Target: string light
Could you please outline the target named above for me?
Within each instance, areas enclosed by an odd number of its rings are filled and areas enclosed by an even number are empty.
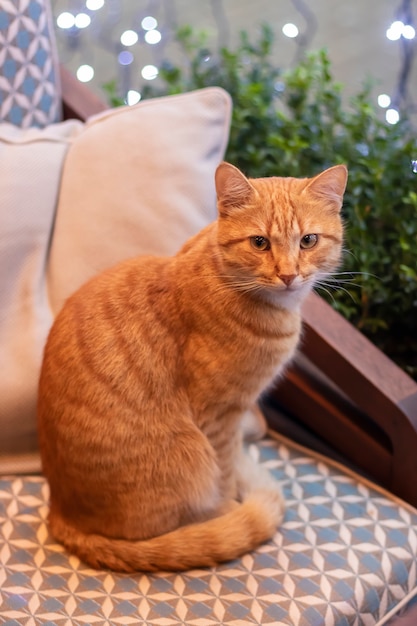
[[[388,108],[386,112],[386,120],[388,123],[393,125],[398,123],[400,119],[400,117],[399,113],[396,109],[392,108]]]
[[[133,62],[134,58],[132,53],[129,51],[124,51],[120,52],[118,56],[118,61],[120,65],[124,66],[129,65]]]
[[[105,4],[104,0],[87,0],[86,3],[86,8],[91,11],[96,11],[102,8]]]
[[[404,28],[404,24],[402,21],[398,20],[394,21],[386,32],[386,36],[389,40],[394,41],[399,40],[401,37],[403,33]]]
[[[282,31],[284,35],[290,38],[295,38],[297,37],[299,33],[299,29],[298,28],[295,24],[291,23],[288,23],[283,26]]]
[[[77,77],[80,82],[88,82],[92,80],[94,76],[94,70],[92,66],[85,64],[83,64],[77,69],[76,74]]]
[[[138,103],[141,99],[141,95],[138,91],[134,90],[129,90],[127,93],[126,99],[126,103],[130,106],[132,106]]]
[[[391,41],[401,41],[401,66],[398,73],[397,82],[392,98],[383,93],[378,98],[379,107],[386,108],[385,117],[388,124],[397,124],[400,120],[400,110],[402,109],[410,111],[417,110],[411,101],[409,86],[411,75],[411,70],[416,49],[411,42],[416,36],[416,30],[413,24],[414,20],[413,17],[412,0],[400,0],[399,5],[396,10],[396,18],[386,31],[386,37]]]
[[[147,43],[152,45],[156,44],[160,42],[162,38],[161,32],[155,29],[153,29],[147,31],[144,38]]]
[[[81,29],[87,28],[90,24],[91,23],[91,19],[89,15],[85,13],[78,13],[75,17],[75,27]]]
[[[153,80],[158,76],[159,72],[156,66],[150,64],[143,67],[141,73],[142,77],[146,80]]]
[[[127,30],[122,33],[122,34],[120,38],[122,45],[127,46],[127,47],[135,45],[138,41],[139,38],[137,32],[132,30]]]
[[[407,39],[411,40],[415,38],[416,34],[415,28],[412,25],[408,24],[406,25],[405,25],[403,29],[402,36],[406,39]]]
[[[391,103],[391,99],[389,95],[385,94],[380,94],[378,97],[378,105],[382,108],[387,108],[389,107]]]
[[[153,30],[157,28],[158,24],[157,20],[153,17],[151,16],[147,16],[142,20],[141,24],[142,28],[147,31]]]
[[[60,29],[64,29],[64,30],[73,28],[75,24],[75,19],[74,15],[68,12],[61,12],[63,13],[59,14],[56,20],[57,25]]]
[[[412,0],[399,0],[395,18],[386,30],[386,37],[393,42],[402,40],[401,52],[403,57],[401,70],[398,75],[398,84],[393,95],[381,93],[377,97],[378,106],[383,109],[387,123],[396,124],[400,119],[400,110],[411,105],[409,91],[410,68],[412,63],[412,57],[415,53],[415,46],[408,43],[416,38],[416,34],[411,5]],[[109,18],[115,26],[120,17],[121,8],[123,4],[121,0],[112,0],[106,3],[106,0],[67,0],[67,6],[85,6],[85,10],[77,13],[70,10],[60,12],[56,18],[57,28],[61,30],[71,52],[87,46],[87,38],[77,36],[77,31],[90,27],[93,22],[98,33],[103,36],[92,38],[100,45],[106,45],[107,31],[101,31],[100,18],[94,14],[107,4],[109,14],[105,21],[106,26]],[[151,13],[158,4],[151,1],[146,4],[151,14],[142,13],[139,29],[127,29],[120,34],[120,43],[125,48],[131,48],[137,44],[154,46],[164,40],[155,53],[155,58],[160,60],[166,45],[171,41],[173,29],[178,25],[172,16],[164,21],[163,28],[158,28],[158,19]],[[306,22],[306,27],[301,34],[298,26],[292,22],[285,23],[281,31],[286,38],[297,39],[296,46],[297,50],[296,61],[308,49],[317,26],[317,16],[301,2],[292,1],[298,12]],[[125,96],[126,103],[134,102],[140,93],[130,89],[131,74],[124,71],[122,83],[126,94],[130,93],[129,97]],[[128,66],[134,62],[136,56],[129,50],[118,50],[115,55],[119,66]],[[88,65],[81,65],[76,72],[78,77],[83,83],[92,80],[94,76],[94,69]],[[144,80],[153,80],[159,75],[156,65],[149,64],[142,68],[141,73]],[[278,81],[274,87],[278,93],[283,89],[283,83]],[[162,37],[165,31],[169,36]],[[140,28],[144,31],[141,35]]]
[[[405,24],[400,20],[396,20],[398,21],[394,21],[386,32],[387,38],[392,41],[396,41],[403,37],[410,40],[415,38],[416,32],[414,28],[411,24]]]

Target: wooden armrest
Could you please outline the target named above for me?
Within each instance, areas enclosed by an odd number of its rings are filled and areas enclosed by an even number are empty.
[[[395,437],[397,427],[395,420],[398,415],[404,416],[417,428],[417,384],[387,357],[379,349],[316,294],[312,294],[308,300],[303,313],[306,330],[302,351],[357,404],[367,414],[386,430],[390,436]]]
[[[309,297],[303,312],[305,331],[300,352],[307,360],[302,359],[290,369],[285,380],[276,387],[272,394],[285,409],[291,412],[341,452],[391,490],[417,506],[417,384],[379,350],[364,336],[315,293]],[[305,364],[311,362],[316,370],[325,376],[318,376]]]
[[[60,69],[60,76],[62,96],[63,115],[64,119],[78,119],[84,122],[88,117],[101,112],[109,108],[99,97],[92,93],[88,87],[82,83],[65,68],[61,64]]]

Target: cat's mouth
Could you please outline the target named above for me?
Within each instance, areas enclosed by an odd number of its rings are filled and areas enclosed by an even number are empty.
[[[299,274],[291,280],[282,280],[282,278],[278,277],[269,285],[265,285],[268,291],[281,294],[284,296],[287,294],[289,295],[298,293],[303,294],[306,289],[310,289],[313,285],[314,281],[311,280],[311,277],[307,276],[303,276]]]
[[[293,292],[297,291],[304,286],[304,281],[301,276],[297,275],[298,276],[278,276],[278,280],[275,284],[275,289],[282,292]]]
[[[276,294],[280,294],[282,295],[295,293],[301,290],[304,285],[304,281],[298,280],[299,281],[294,281],[289,284],[285,284],[284,282],[280,281],[272,281],[269,283],[262,283],[261,288],[262,289],[270,293],[271,295]]]

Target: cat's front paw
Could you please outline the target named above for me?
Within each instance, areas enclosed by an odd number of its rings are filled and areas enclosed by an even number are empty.
[[[256,441],[263,438],[266,434],[267,430],[267,425],[265,417],[257,405],[255,404],[243,414],[241,420],[241,428],[244,440],[248,442]]]

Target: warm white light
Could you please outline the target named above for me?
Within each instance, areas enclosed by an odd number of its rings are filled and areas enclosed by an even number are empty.
[[[138,35],[135,31],[131,30],[127,30],[122,33],[122,34],[120,38],[122,45],[127,46],[132,46],[137,43],[138,39]]]
[[[149,44],[156,44],[160,42],[162,37],[162,36],[159,30],[154,29],[146,32],[145,37],[145,41]]]
[[[158,24],[156,19],[152,16],[148,16],[142,19],[141,25],[143,29],[148,31],[156,28]]]
[[[57,18],[57,26],[62,29],[69,29],[74,27],[75,23],[75,19],[74,15],[68,12],[62,12]]]
[[[378,97],[378,105],[382,108],[387,108],[389,107],[391,103],[391,99],[389,95],[385,94],[380,94]]]
[[[400,116],[397,110],[392,108],[391,108],[386,111],[386,121],[390,124],[395,124],[399,122]]]
[[[81,82],[87,82],[91,81],[94,76],[94,69],[90,65],[84,64],[79,67],[76,72],[77,79]]]
[[[85,13],[80,13],[75,16],[75,26],[80,29],[86,28],[90,25],[91,21],[91,19],[89,15]]]
[[[288,23],[283,26],[282,30],[283,34],[290,38],[295,38],[298,36],[299,32],[298,28],[295,24],[289,23]]]
[[[390,28],[386,31],[386,35],[389,40],[394,41],[398,40],[402,36],[404,29],[404,23],[401,21],[396,21],[391,24]]]
[[[141,72],[142,76],[145,80],[154,80],[158,75],[158,69],[153,65],[147,65],[143,67]]]
[[[137,104],[141,99],[141,95],[138,91],[134,90],[129,90],[127,93],[126,99],[126,103],[130,106]]]
[[[86,8],[90,10],[95,11],[101,9],[104,5],[104,0],[87,0],[86,3]]]
[[[411,40],[415,38],[416,34],[415,28],[411,25],[405,25],[403,29],[403,30],[402,34],[404,38]]]

